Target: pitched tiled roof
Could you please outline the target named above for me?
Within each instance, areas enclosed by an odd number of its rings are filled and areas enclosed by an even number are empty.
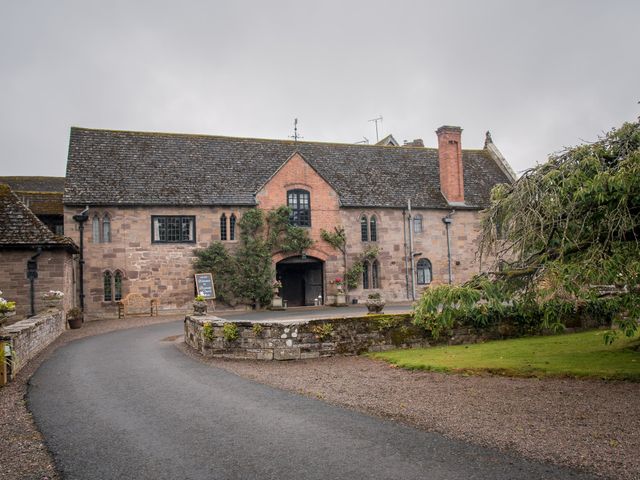
[[[65,177],[33,176],[0,176],[0,183],[8,184],[14,192],[54,192],[61,193],[64,191]]]
[[[28,207],[22,203],[6,184],[0,184],[0,247],[36,246],[65,248],[77,252],[77,247],[71,239],[52,233],[35,215]]]
[[[64,204],[76,205],[254,205],[256,192],[296,150],[337,190],[343,207],[404,207],[409,198],[415,208],[447,208],[448,204],[440,192],[438,149],[422,148],[303,142],[194,135],[97,130],[72,128],[71,133]],[[466,205],[479,208],[487,205],[491,186],[509,181],[486,150],[463,150]]]
[[[38,215],[63,215],[63,197],[65,177],[49,177],[35,176],[31,177],[19,176],[0,176],[0,184],[5,184],[9,185],[18,198],[30,208],[32,212]]]

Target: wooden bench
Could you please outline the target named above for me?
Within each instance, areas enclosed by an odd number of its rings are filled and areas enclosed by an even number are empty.
[[[151,299],[146,298],[137,293],[130,293],[117,303],[118,307],[118,318],[124,318],[128,315],[141,315],[158,316],[158,299],[155,298]]]

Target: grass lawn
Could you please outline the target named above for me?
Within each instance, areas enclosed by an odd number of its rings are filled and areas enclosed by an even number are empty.
[[[633,349],[640,345],[640,340],[637,336],[632,339],[620,337],[611,345],[605,345],[603,341],[604,331],[589,331],[573,334],[532,337],[495,341],[472,345],[444,346],[421,349],[397,350],[368,354],[372,357],[385,360],[404,368],[429,370],[442,372],[479,374],[488,373],[510,376],[531,377],[559,376],[633,380],[640,381],[640,351]]]

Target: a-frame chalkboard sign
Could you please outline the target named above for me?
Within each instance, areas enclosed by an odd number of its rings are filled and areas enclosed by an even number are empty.
[[[199,273],[195,275],[195,279],[197,294],[202,296],[206,299],[215,299],[215,291],[212,277],[212,273]]]

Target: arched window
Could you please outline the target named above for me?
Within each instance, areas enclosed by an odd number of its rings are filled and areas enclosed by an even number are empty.
[[[368,241],[368,220],[366,216],[367,215],[362,215],[361,220],[360,218],[361,228],[361,241],[365,242]]]
[[[310,195],[308,191],[299,189],[294,190],[287,191],[287,204],[291,211],[290,221],[292,225],[306,227],[311,227],[310,202]]]
[[[423,231],[423,218],[421,214],[419,214],[414,216],[413,223],[414,229],[414,233],[422,233]]]
[[[220,238],[223,242],[227,240],[227,222],[226,215],[223,213],[220,218]]]
[[[111,225],[110,218],[108,214],[105,214],[103,218],[102,225],[102,242],[107,243],[111,242]]]
[[[423,258],[418,261],[417,266],[416,272],[417,278],[417,284],[423,285],[431,283],[432,279],[432,267],[431,262],[427,259]]]
[[[122,274],[120,271],[116,271],[114,275],[114,301],[118,301],[122,299]]]
[[[369,283],[369,262],[364,260],[363,265],[363,274],[362,272],[363,278],[363,289],[368,289],[370,288]]]
[[[377,222],[376,217],[372,215],[370,219],[370,240],[373,242],[377,241]]]
[[[235,214],[231,214],[229,224],[229,240],[235,240],[235,236],[236,218]]]
[[[92,239],[93,243],[100,243],[100,231],[101,233],[100,224],[100,220],[98,216],[94,215],[92,222]]]
[[[111,301],[113,300],[112,291],[112,276],[111,272],[107,271],[105,271],[103,275],[104,302],[105,301]]]
[[[372,264],[372,288],[376,289],[380,288],[379,277],[379,264],[378,260],[374,260]]]

